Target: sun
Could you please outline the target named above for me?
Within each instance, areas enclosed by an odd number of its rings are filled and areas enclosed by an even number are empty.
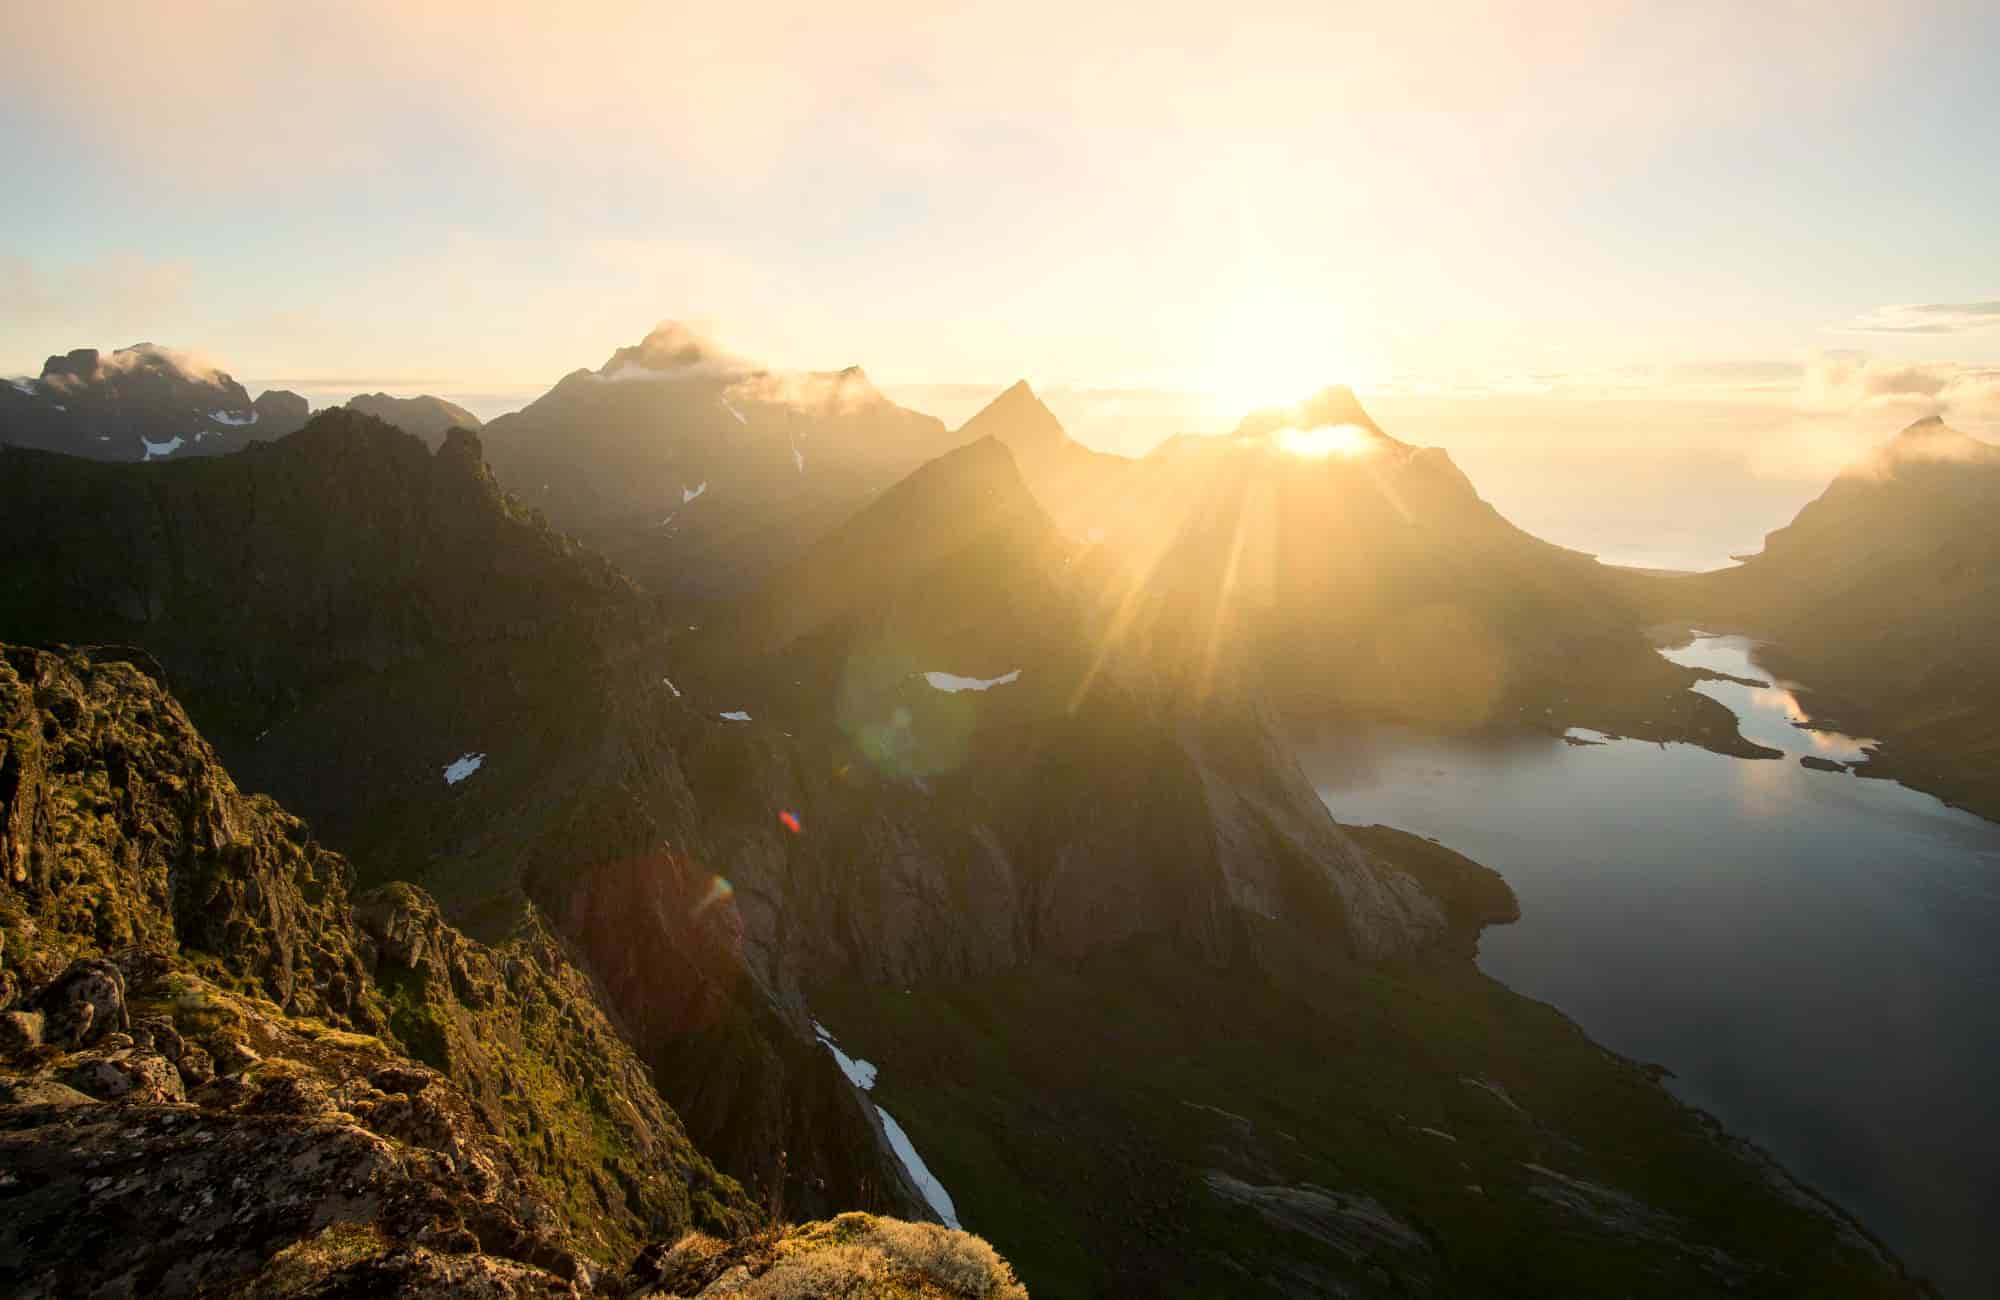
[[[1376,448],[1376,440],[1365,430],[1353,424],[1339,424],[1308,429],[1288,428],[1279,430],[1274,437],[1279,450],[1307,459],[1322,459],[1334,456],[1350,458],[1367,454]]]
[[[1333,382],[1357,383],[1343,313],[1333,304],[1292,297],[1273,291],[1262,291],[1245,299],[1224,316],[1216,332],[1209,389],[1219,412],[1236,419],[1258,408],[1289,405]]]

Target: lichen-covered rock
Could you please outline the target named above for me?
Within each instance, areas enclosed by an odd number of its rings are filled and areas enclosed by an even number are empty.
[[[33,996],[33,1004],[45,1017],[43,1040],[59,1046],[73,1048],[95,1042],[110,1033],[124,1030],[129,1023],[125,1007],[125,983],[122,974],[112,962],[84,957],[72,962],[59,978]]]
[[[45,1018],[43,1012],[13,1010],[0,1013],[0,1056],[16,1054],[40,1046],[44,1038]]]
[[[981,1237],[928,1223],[915,1223],[861,1213],[845,1213],[833,1219],[726,1243],[697,1233],[641,1254],[623,1281],[625,1294],[676,1297],[742,1297],[749,1300],[805,1300],[809,1297],[907,1297],[931,1300],[1028,1300],[1010,1267]]]

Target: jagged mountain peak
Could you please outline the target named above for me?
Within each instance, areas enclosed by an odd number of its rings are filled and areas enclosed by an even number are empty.
[[[1020,379],[999,394],[961,427],[958,435],[967,439],[994,437],[1013,447],[1024,449],[1069,441],[1067,433],[1059,420],[1039,398],[1026,379]]]

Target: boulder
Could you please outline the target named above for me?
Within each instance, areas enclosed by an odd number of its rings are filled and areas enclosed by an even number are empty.
[[[44,1017],[42,1012],[14,1010],[0,1013],[0,1057],[9,1056],[38,1047],[43,1043]]]
[[[33,1006],[45,1016],[44,1037],[48,1043],[72,1049],[93,1044],[108,1033],[125,1031],[130,1026],[125,1006],[125,981],[116,964],[102,958],[80,958],[72,962],[56,980],[33,996]]]

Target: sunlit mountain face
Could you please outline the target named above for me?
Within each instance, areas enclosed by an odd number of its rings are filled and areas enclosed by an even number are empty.
[[[1517,530],[1487,504],[1444,452],[1406,444],[1382,430],[1348,388],[1329,388],[1296,405],[1254,411],[1226,435],[1176,437],[1139,460],[1103,455],[1077,445],[1027,387],[1017,384],[967,424],[960,434],[989,433],[1009,446],[1040,500],[1082,550],[1076,563],[1091,591],[1100,653],[1141,656],[1195,698],[1254,687],[1295,719],[1348,717],[1401,720],[1454,729],[1583,724],[1591,717],[1624,731],[1662,733],[1690,678],[1650,652],[1634,610],[1590,557],[1549,545]],[[1732,744],[1733,731],[1701,708],[1714,744]]]

